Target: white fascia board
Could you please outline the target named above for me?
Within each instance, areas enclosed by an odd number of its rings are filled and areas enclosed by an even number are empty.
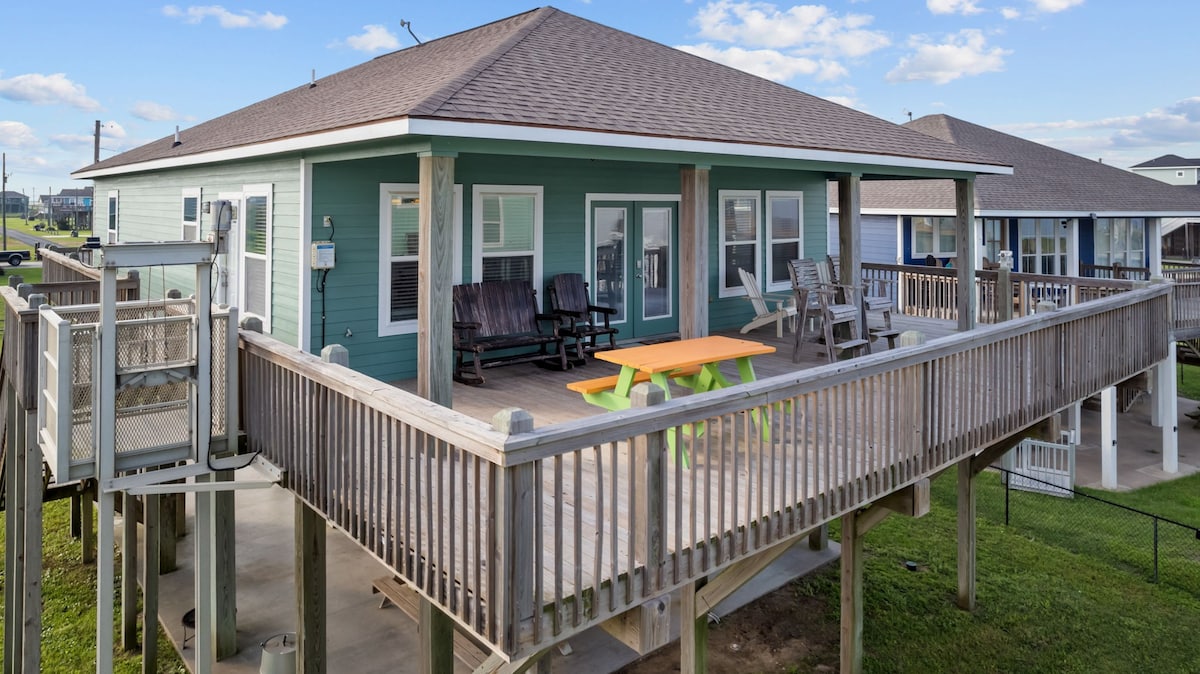
[[[1024,211],[1020,210],[994,210],[976,209],[974,213],[975,217],[988,218],[1090,218],[1093,213],[1098,217],[1181,217],[1185,218],[1200,217],[1200,213],[1180,211],[1157,211],[1049,210]],[[859,214],[866,215],[940,216],[956,216],[956,209],[932,208],[862,208]],[[831,206],[829,212],[834,215],[840,211],[836,206]]]
[[[91,179],[104,176],[247,158],[327,147],[342,144],[388,139],[409,135],[583,145],[731,156],[746,156],[820,162],[832,162],[1003,175],[1012,175],[1013,167],[896,156],[695,140],[487,123],[405,118],[251,145],[83,172],[73,176],[79,179]]]
[[[1006,175],[1014,173],[1012,167],[925,159],[897,156],[781,147],[750,144],[695,140],[611,133],[483,123],[420,119],[411,119],[410,125],[411,134],[563,144],[571,144],[735,156],[748,156],[797,160],[881,165],[904,168],[917,168]]]
[[[331,146],[405,136],[409,134],[409,119],[401,119],[296,137],[232,148],[118,166],[79,173],[72,176],[79,179],[91,179],[105,176],[243,159],[321,148]]]

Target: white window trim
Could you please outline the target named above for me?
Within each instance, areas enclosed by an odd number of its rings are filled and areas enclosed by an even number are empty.
[[[379,211],[378,302],[378,336],[388,336],[417,333],[419,320],[392,321],[390,312],[391,244],[390,201],[392,194],[397,193],[415,198],[419,197],[419,183],[380,183]],[[454,184],[453,222],[453,283],[460,283],[462,279],[462,198],[463,188],[461,184]]]
[[[532,284],[535,289],[542,286],[542,238],[544,199],[544,187],[540,185],[493,185],[475,184],[472,191],[472,279],[476,282],[482,281],[482,266],[484,257],[506,257],[511,253],[505,252],[485,253],[483,246],[483,228],[482,223],[484,195],[525,195],[534,197],[533,273]]]
[[[106,208],[110,210],[106,214],[107,243],[114,243],[118,241],[119,235],[119,207],[120,203],[118,190],[109,190],[106,204]],[[114,222],[116,226],[111,226]]]
[[[718,296],[722,298],[745,296],[746,291],[740,280],[732,287],[726,288],[727,282],[725,270],[725,247],[732,245],[748,244],[747,240],[733,243],[727,242],[724,231],[724,202],[730,198],[753,198],[755,202],[755,214],[756,222],[754,243],[756,247],[754,274],[757,279],[762,279],[761,270],[763,217],[762,219],[763,205],[762,194],[760,190],[719,190],[717,205],[717,234],[719,243],[717,264],[719,273],[718,288]]]
[[[957,258],[957,247],[949,251],[939,251],[941,219],[948,216],[923,216],[915,215],[910,217],[910,246],[913,259],[919,259],[931,254],[937,258]],[[915,220],[919,218],[927,218],[933,220],[933,234],[932,239],[933,249],[929,251],[919,251],[917,246],[916,227]],[[954,229],[957,242],[957,228],[952,219],[951,225]]]
[[[201,188],[183,188],[181,195],[181,199],[180,206],[181,210],[180,219],[181,226],[180,235],[180,239],[184,241],[200,241],[202,216],[201,210],[202,204],[202,192]],[[185,205],[187,199],[196,198],[196,219],[195,223],[191,225],[184,221]],[[190,238],[186,235],[188,226],[195,226],[195,236]]]
[[[767,242],[764,248],[764,256],[766,272],[760,282],[765,282],[768,291],[790,291],[792,287],[790,281],[784,282],[770,282],[774,277],[773,258],[773,244],[778,243],[788,243],[796,241],[800,257],[804,257],[804,200],[802,191],[777,191],[767,190],[765,197],[765,209],[766,215],[763,221]],[[772,201],[776,198],[795,198],[798,202],[798,237],[794,239],[787,238],[776,240],[773,235],[774,231],[772,224]]]
[[[254,315],[262,320],[264,333],[269,333],[270,329],[273,300],[272,292],[273,228],[273,184],[255,184],[253,185],[244,185],[242,191],[241,212],[239,216],[241,227],[239,249],[242,259],[239,263],[239,307],[244,315]],[[245,238],[249,228],[248,210],[247,205],[249,198],[266,196],[266,240],[265,245],[266,255],[246,252]],[[252,312],[247,308],[246,295],[248,280],[244,260],[247,258],[263,260],[265,264],[265,281],[266,315],[259,315]]]

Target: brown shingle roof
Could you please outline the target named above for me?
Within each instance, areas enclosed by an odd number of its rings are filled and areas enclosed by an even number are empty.
[[[907,127],[994,158],[1014,167],[1013,175],[979,175],[975,183],[976,210],[986,212],[1026,211],[1031,213],[1080,212],[1200,212],[1200,192],[1190,192],[1141,175],[945,115],[931,115],[906,123]],[[919,213],[923,209],[955,209],[953,182],[944,180],[863,181],[861,207]]]
[[[974,164],[1003,165],[995,160],[785,86],[547,7],[379,57],[378,58],[185,130],[177,147],[171,136],[107,159],[80,171],[101,169],[245,146],[402,118],[513,124],[523,126],[868,154]]]

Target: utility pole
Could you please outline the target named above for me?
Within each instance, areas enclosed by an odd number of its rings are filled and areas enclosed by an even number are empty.
[[[7,182],[9,175],[6,168],[6,153],[0,153],[0,199],[3,203],[0,215],[0,223],[2,223],[3,239],[3,249],[7,251],[7,213],[8,209]]]
[[[98,163],[100,160],[100,147],[101,125],[101,120],[95,120],[94,133],[94,163]]]

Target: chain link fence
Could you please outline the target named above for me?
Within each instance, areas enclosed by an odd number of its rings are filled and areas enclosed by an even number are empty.
[[[1061,487],[1020,473],[1021,480],[1037,482],[1049,493],[1035,493],[1010,486],[1014,472],[1000,468],[1000,490],[981,491],[976,504],[977,514],[1010,527],[1040,541],[1100,560],[1150,582],[1168,584],[1200,596],[1200,528],[1168,519],[1076,490]]]

